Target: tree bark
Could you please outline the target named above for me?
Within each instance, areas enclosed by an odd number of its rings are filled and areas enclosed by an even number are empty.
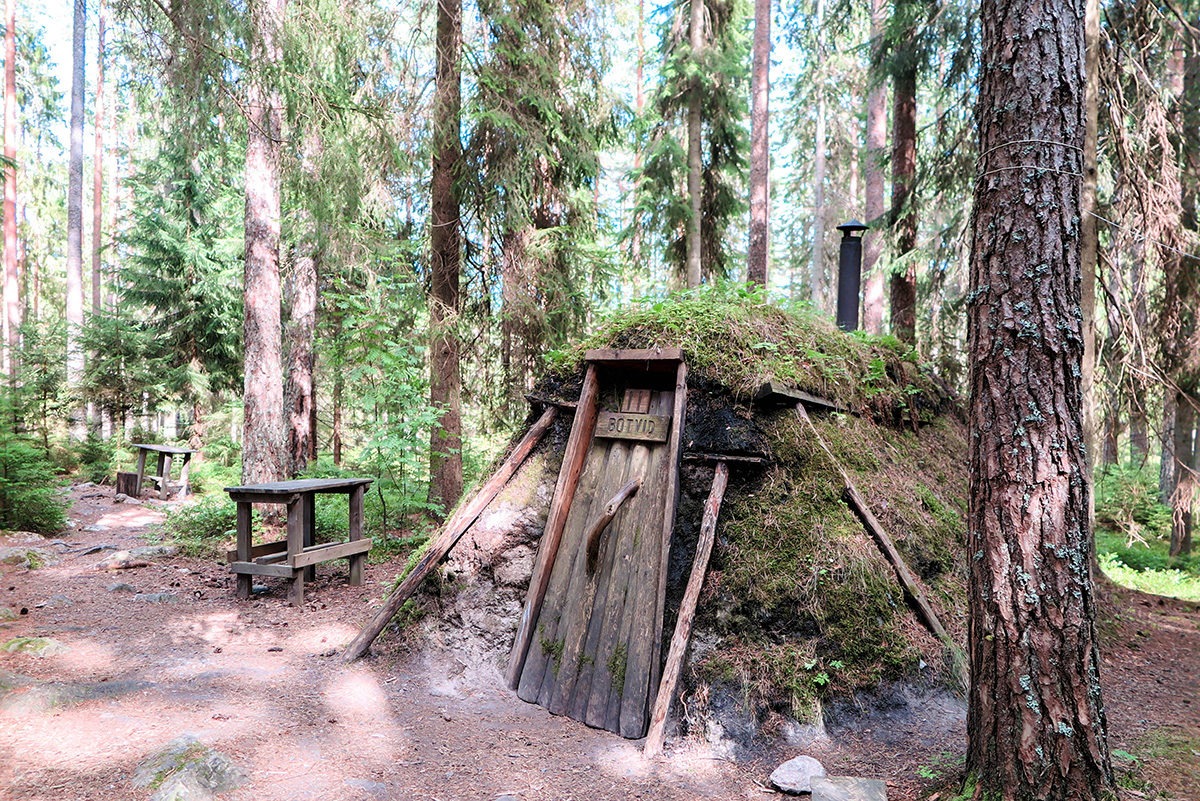
[[[285,402],[286,413],[288,473],[293,479],[308,468],[315,432],[313,425],[315,357],[314,341],[318,299],[319,249],[315,219],[310,211],[304,209],[298,222],[299,240],[295,247],[295,258],[288,277],[287,288],[289,313],[286,339],[288,348]]]
[[[244,363],[243,483],[280,481],[286,474],[281,346],[281,296],[279,262],[280,238],[280,157],[282,130],[282,99],[269,74],[271,66],[282,62],[281,37],[285,0],[259,0],[249,5],[252,33],[250,52],[252,64],[263,71],[250,79],[247,95],[248,137],[245,171]]]
[[[96,76],[94,120],[95,133],[94,138],[93,166],[92,265],[92,314],[99,314],[102,307],[102,260],[103,170],[104,98],[105,18],[104,1],[100,0],[98,15],[97,68]]]
[[[82,208],[85,65],[85,35],[86,27],[85,0],[75,0],[74,5],[72,48],[72,74],[67,206],[66,322],[67,326],[66,355],[66,375],[68,391],[73,395],[70,405],[70,436],[73,441],[82,442],[86,434],[82,399],[77,396],[83,380],[84,356],[81,339],[83,323],[83,293],[82,260],[83,210]]]
[[[4,337],[4,371],[10,380],[15,380],[22,314],[18,253],[16,157],[17,134],[16,115],[17,111],[15,67],[16,57],[16,0],[6,0],[4,126],[4,154],[9,164],[4,170],[5,182],[3,215],[4,219],[4,256],[5,272],[4,295],[5,311],[3,319]]]
[[[903,342],[916,346],[916,271],[913,252],[917,245],[917,218],[913,195],[916,173],[916,95],[917,71],[914,63],[895,72],[893,83],[892,212],[897,258],[902,266],[890,274],[890,309],[891,333]]]
[[[687,185],[690,213],[687,226],[686,249],[686,279],[688,288],[698,287],[702,279],[702,156],[701,152],[702,128],[701,88],[700,80],[697,76],[692,81],[689,94],[687,121],[688,165]],[[691,0],[690,9],[689,38],[693,61],[698,64],[702,56],[705,42],[704,29],[704,0]]]
[[[1099,0],[1085,0],[1084,36],[1085,58],[1083,174],[1081,188],[1080,248],[1081,252],[1081,302],[1083,345],[1081,372],[1081,388],[1083,404],[1083,426],[1087,460],[1087,477],[1090,487],[1094,487],[1100,436],[1099,432],[1095,383],[1096,353],[1096,273],[1098,265],[1099,248],[1096,212],[1099,67],[1098,57],[1099,39]],[[1089,492],[1088,524],[1094,528],[1095,516],[1094,493]]]
[[[1198,488],[1197,471],[1200,467],[1196,437],[1197,416],[1195,404],[1200,403],[1200,397],[1180,393],[1177,402],[1174,454],[1178,467],[1178,474],[1170,502],[1173,514],[1173,520],[1169,551],[1170,555],[1175,556],[1191,552],[1195,502]]]
[[[439,421],[431,433],[429,501],[449,512],[462,493],[460,344],[457,332],[459,306],[460,232],[458,179],[462,170],[461,121],[461,79],[462,11],[461,0],[438,0],[436,31],[437,58],[433,115],[433,140],[434,154],[431,181],[431,260],[432,290],[430,304],[431,375],[430,403],[440,411]]]
[[[967,770],[974,799],[1071,801],[1107,797],[1113,790],[1094,624],[1095,610],[1089,560],[1088,488],[1082,426],[1079,220],[1084,129],[1084,0],[1049,6],[1030,0],[987,0],[981,9],[983,58],[977,114],[981,155],[975,189],[969,306],[970,387],[969,638],[972,683],[969,697]]]
[[[820,314],[827,306],[824,251],[825,227],[825,202],[826,162],[826,111],[824,93],[824,77],[822,71],[822,47],[820,39],[825,9],[824,0],[817,0],[815,21],[818,53],[814,90],[816,95],[813,171],[813,191],[814,195],[810,271],[810,298],[813,306]]]
[[[754,28],[752,54],[750,188],[750,223],[747,278],[749,282],[766,285],[768,280],[769,252],[769,212],[770,208],[769,181],[769,117],[771,0],[754,0]]]
[[[874,83],[867,98],[866,123],[865,200],[866,223],[872,228],[864,235],[862,268],[865,281],[863,304],[863,325],[868,333],[878,335],[883,333],[884,304],[883,299],[883,274],[879,267],[883,246],[882,232],[886,212],[884,162],[886,155],[887,91],[886,82],[881,77]],[[887,14],[887,0],[871,0],[871,22],[872,58],[874,63],[882,46]]]

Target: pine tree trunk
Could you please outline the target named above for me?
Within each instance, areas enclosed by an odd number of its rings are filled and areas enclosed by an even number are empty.
[[[1200,403],[1200,396],[1189,396],[1181,392],[1177,399],[1177,408],[1174,453],[1178,466],[1178,478],[1170,499],[1173,515],[1173,522],[1170,543],[1170,555],[1175,556],[1191,552],[1191,541],[1198,484],[1196,471],[1200,468],[1196,438],[1197,420],[1195,405]]]
[[[66,376],[68,391],[74,395],[70,408],[70,436],[73,441],[82,442],[86,434],[83,403],[78,394],[83,380],[84,364],[84,353],[81,340],[83,324],[83,283],[82,260],[83,208],[83,158],[86,18],[85,13],[85,0],[75,0],[72,45],[72,73],[67,208],[66,321],[67,325]]]
[[[501,308],[501,365],[504,376],[504,416],[511,419],[519,416],[523,407],[527,384],[529,359],[527,340],[532,324],[529,293],[535,291],[526,264],[529,239],[532,233],[532,226],[523,226],[520,230],[507,232],[503,237],[501,248],[502,291]]]
[[[334,467],[341,467],[343,454],[343,402],[345,381],[344,374],[345,358],[344,321],[340,312],[335,312],[333,316],[334,334],[333,339],[334,345],[332,389],[330,402],[331,408],[331,448]]]
[[[917,74],[915,65],[895,73],[893,85],[892,210],[897,258],[904,266],[892,272],[890,278],[890,309],[891,333],[903,342],[916,346],[916,271],[913,259],[917,243],[917,216],[912,195],[916,176],[916,92]]]
[[[987,0],[981,10],[983,59],[977,113],[980,160],[975,192],[969,314],[970,387],[969,634],[971,685],[969,696],[967,769],[975,799],[1069,801],[1106,798],[1113,790],[1101,689],[1089,555],[1088,489],[1082,427],[1079,220],[1084,125],[1084,0],[1049,6],[1029,0]]]
[[[280,148],[282,133],[282,100],[272,78],[261,74],[250,81],[247,95],[248,139],[245,169],[244,361],[243,483],[257,483],[281,480],[286,475],[281,340],[281,296],[279,262],[280,236]],[[264,0],[250,4],[252,63],[267,73],[281,61],[281,43],[284,0]]]
[[[701,89],[698,78],[693,80],[689,93],[687,120],[688,164],[687,186],[690,214],[687,226],[686,243],[686,279],[688,288],[698,287],[702,279],[702,163],[701,145],[702,133]],[[704,0],[691,0],[690,10],[689,39],[694,61],[700,61],[704,48]]]
[[[4,340],[4,372],[12,381],[16,378],[22,316],[21,295],[21,278],[18,259],[16,156],[17,133],[16,116],[17,111],[15,67],[16,55],[16,0],[6,0],[5,65],[4,126],[4,154],[9,164],[4,170],[4,256],[5,272],[4,295],[5,312],[3,318]]]
[[[288,346],[285,397],[287,440],[288,473],[293,478],[304,472],[308,467],[315,431],[313,427],[315,357],[314,343],[318,298],[319,252],[318,234],[312,213],[305,209],[300,213],[297,225],[299,239],[295,247],[295,258],[287,280],[288,319],[286,341]]]
[[[769,144],[769,99],[770,79],[769,75],[770,53],[771,0],[754,0],[754,28],[752,54],[750,188],[750,223],[747,278],[750,282],[766,285],[768,278],[769,246],[769,167],[770,163]]]
[[[462,491],[460,342],[458,335],[460,249],[459,190],[457,184],[462,162],[461,135],[461,81],[462,13],[461,0],[438,0],[436,31],[437,66],[433,116],[433,137],[434,155],[431,182],[431,255],[432,295],[430,301],[430,336],[431,368],[430,403],[440,411],[439,422],[431,433],[429,501],[447,511],[457,502]]]
[[[1081,254],[1081,299],[1082,329],[1084,338],[1081,371],[1081,387],[1083,402],[1083,420],[1089,487],[1094,487],[1100,436],[1098,421],[1095,375],[1097,357],[1096,344],[1096,273],[1099,255],[1098,229],[1096,216],[1098,111],[1099,93],[1099,0],[1085,0],[1084,34],[1085,38],[1085,71],[1083,176],[1081,188],[1081,218],[1080,222]],[[1094,527],[1095,517],[1094,493],[1089,492],[1089,524]]]
[[[883,274],[879,264],[883,249],[882,229],[885,224],[884,216],[886,212],[884,162],[886,157],[887,91],[885,80],[880,79],[874,85],[867,98],[866,123],[865,196],[866,222],[872,229],[864,235],[862,268],[865,281],[863,304],[863,328],[869,333],[878,335],[883,333],[884,304],[883,298],[884,286]],[[883,43],[882,39],[887,17],[887,0],[871,0],[871,22],[872,60],[877,56]]]
[[[102,305],[102,258],[103,172],[104,95],[105,15],[104,1],[100,0],[99,11],[97,53],[97,75],[95,92],[93,172],[92,259],[92,314],[99,315]]]

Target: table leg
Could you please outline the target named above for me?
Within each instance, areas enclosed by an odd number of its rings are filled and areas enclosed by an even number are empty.
[[[362,511],[365,486],[355,486],[349,496],[349,540],[354,541],[362,539]],[[350,556],[349,585],[356,586],[363,584],[363,571],[366,561],[367,555],[363,553]]]
[[[161,467],[160,472],[162,484],[161,483],[160,499],[166,500],[169,496],[169,480],[173,458],[171,454],[164,454],[160,462]]]
[[[252,505],[248,502],[237,502],[237,561],[247,562],[251,561],[252,534],[251,530],[252,516]],[[242,599],[248,599],[252,591],[252,576],[247,574],[237,574],[237,598]]]
[[[140,497],[142,483],[145,473],[145,466],[147,454],[146,450],[139,448],[137,467],[137,479],[135,487],[135,497]]]
[[[294,496],[287,504],[287,552],[289,560],[303,551],[305,539],[304,521],[305,513],[304,494],[298,497]],[[305,568],[298,568],[293,570],[289,599],[293,605],[298,607],[303,605],[305,577],[306,572]]]
[[[181,468],[181,498],[186,498],[190,493],[189,475],[191,454],[183,454],[183,462]]]
[[[303,505],[304,518],[303,522],[304,530],[304,545],[306,549],[315,545],[315,493],[310,492],[302,495],[301,501]],[[316,580],[316,565],[307,566],[305,576],[307,580]]]

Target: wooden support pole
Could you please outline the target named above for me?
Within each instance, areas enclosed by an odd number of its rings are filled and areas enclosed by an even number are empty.
[[[662,754],[665,737],[665,726],[689,641],[699,598],[714,542],[718,517],[728,479],[728,465],[721,460],[716,466],[712,487],[704,508],[702,523],[692,569],[680,607],[675,629],[670,645],[661,683],[656,698],[644,750],[644,757],[652,758]]]
[[[415,591],[431,570],[442,560],[511,478],[550,427],[558,411],[553,407],[548,407],[537,422],[526,434],[501,466],[468,503],[460,507],[444,525],[437,538],[433,540],[416,566],[387,599],[384,604],[348,646],[342,660],[347,663],[362,657],[400,607]]]
[[[950,651],[961,687],[965,691],[969,685],[966,663],[962,651],[948,634],[917,580],[902,557],[889,534],[872,513],[867,502],[840,463],[826,444],[802,405],[797,405],[797,413],[807,425],[839,474],[843,484],[843,498],[862,523],[894,570],[898,580],[927,627]]]
[[[595,366],[589,364],[585,377],[551,505],[533,569],[526,601],[518,626],[505,678],[512,689],[517,688],[525,662],[528,649],[534,633],[534,626],[540,612],[581,470],[590,447],[597,413],[598,380]]]

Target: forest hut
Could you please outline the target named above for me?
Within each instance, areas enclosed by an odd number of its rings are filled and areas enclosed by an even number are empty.
[[[783,719],[812,720],[824,699],[874,687],[885,679],[962,686],[965,574],[962,562],[966,487],[964,429],[946,385],[895,339],[843,334],[825,322],[742,299],[704,296],[662,303],[622,315],[593,337],[557,357],[531,397],[533,425],[479,493],[454,514],[392,598],[408,597],[449,551],[437,594],[442,639],[503,673],[521,698],[633,739],[650,733],[648,751],[661,746],[666,713],[680,678],[687,702],[684,726],[731,729],[715,719],[733,708],[749,733]],[[347,659],[363,653],[400,604],[392,603],[347,650]]]

